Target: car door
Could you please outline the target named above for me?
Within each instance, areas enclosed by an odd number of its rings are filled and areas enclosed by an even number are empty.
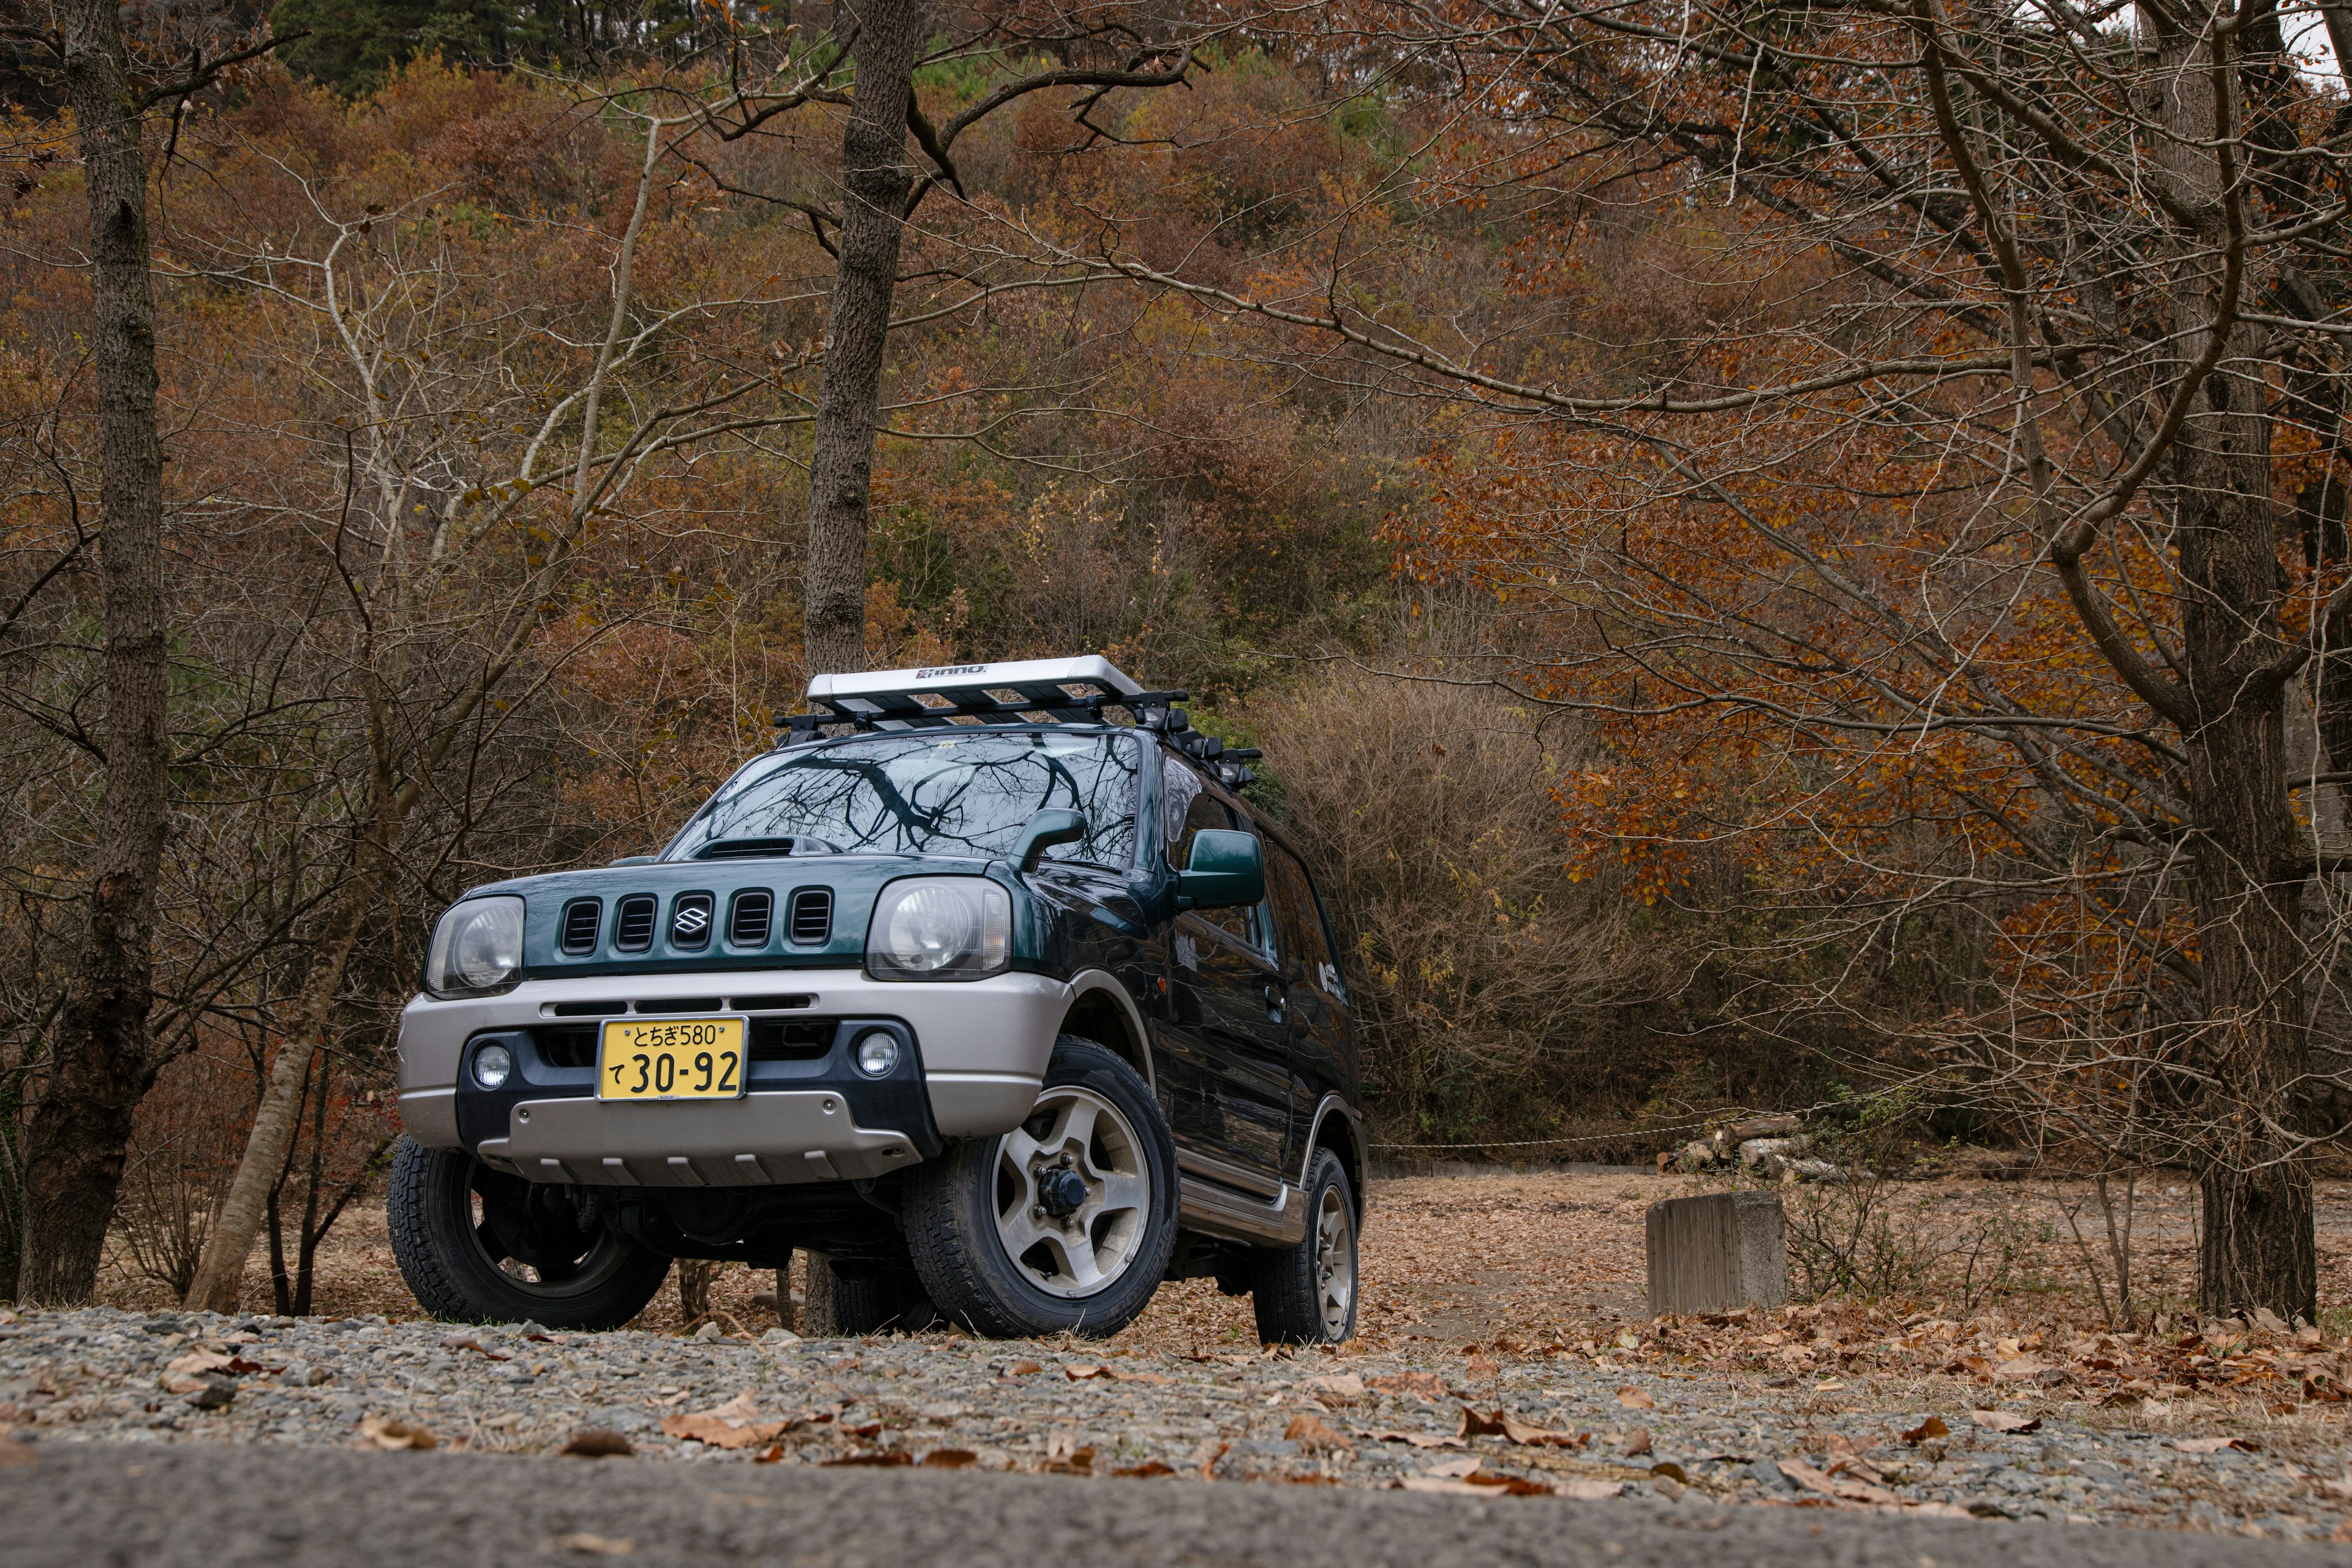
[[[1170,931],[1170,1018],[1163,1029],[1163,1092],[1181,1164],[1194,1174],[1269,1195],[1278,1189],[1288,1156],[1291,1072],[1271,915],[1260,906],[1181,912]],[[1202,828],[1247,827],[1188,764],[1171,757],[1163,763],[1171,864],[1181,868],[1189,854],[1192,836]]]
[[[1352,1082],[1344,987],[1324,916],[1304,865],[1286,846],[1264,837],[1269,899],[1280,945],[1289,1067],[1293,1077],[1294,1137],[1303,1141],[1312,1131],[1307,1124],[1325,1093],[1347,1090]],[[1288,1152],[1294,1162],[1303,1163],[1305,1148],[1295,1145]]]

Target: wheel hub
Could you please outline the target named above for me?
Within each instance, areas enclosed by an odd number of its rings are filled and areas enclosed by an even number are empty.
[[[1056,1218],[1065,1218],[1077,1211],[1085,1203],[1088,1195],[1086,1181],[1073,1169],[1057,1168],[1042,1173],[1037,1181],[1039,1202],[1047,1214]]]

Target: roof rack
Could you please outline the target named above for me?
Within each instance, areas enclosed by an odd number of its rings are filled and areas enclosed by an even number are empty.
[[[906,732],[977,723],[1100,723],[1107,709],[1125,709],[1138,727],[1156,731],[1211,771],[1229,788],[1245,787],[1255,777],[1241,763],[1262,754],[1255,749],[1225,748],[1221,739],[1191,731],[1184,690],[1146,690],[1098,655],[1074,658],[1017,661],[814,677],[807,690],[811,710],[775,718],[784,733],[779,746],[786,749],[822,739],[826,729],[862,732]]]

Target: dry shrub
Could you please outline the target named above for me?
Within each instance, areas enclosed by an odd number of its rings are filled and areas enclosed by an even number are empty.
[[[129,1272],[166,1286],[176,1299],[184,1294],[197,1265],[211,1219],[232,1178],[252,1113],[254,1080],[247,1064],[192,1053],[167,1063],[139,1108],[116,1214],[118,1242],[127,1254]]]
[[[1592,1048],[1593,1020],[1675,982],[1664,948],[1640,941],[1635,912],[1608,886],[1567,879],[1551,787],[1564,759],[1537,733],[1535,717],[1490,689],[1399,679],[1345,669],[1251,701],[1240,717],[1266,756],[1258,795],[1304,842],[1346,954],[1369,1098],[1386,1134],[1407,1140],[1506,1138],[1554,1131],[1576,1110],[1613,1097]]]

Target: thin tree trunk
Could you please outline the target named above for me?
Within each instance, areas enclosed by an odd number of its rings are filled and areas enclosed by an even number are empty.
[[[295,1129],[312,1055],[318,1050],[343,975],[345,963],[379,882],[373,846],[362,846],[362,864],[340,893],[314,944],[310,963],[277,1058],[273,1063],[239,1167],[209,1232],[202,1258],[184,1302],[188,1308],[226,1313],[235,1311],[246,1259],[262,1223],[274,1173],[284,1165]]]
[[[298,1256],[290,1316],[309,1316],[319,1229],[320,1190],[323,1173],[326,1120],[333,1058],[332,1053],[320,1053],[317,1094],[312,1117],[312,1146],[310,1153],[303,1213],[298,1237]]]
[[[675,1278],[680,1303],[682,1326],[696,1326],[709,1315],[709,1292],[715,1267],[709,1259],[678,1259]]]
[[[844,198],[838,263],[819,384],[813,446],[804,576],[804,648],[809,672],[848,672],[865,668],[865,580],[872,459],[881,377],[912,172],[904,155],[912,74],[926,40],[928,7],[919,0],[865,0],[856,9],[854,103],[844,138]]]
[[[115,0],[68,0],[55,11],[62,36],[65,91],[75,112],[88,196],[94,314],[90,337],[100,405],[102,583],[107,697],[106,785],[98,872],[89,892],[88,926],[56,1032],[46,1087],[34,1109],[26,1139],[26,1235],[16,1289],[20,1301],[67,1305],[89,1299],[124,1166],[135,1108],[154,1079],[149,1036],[156,883],[166,824],[166,656],[155,333],[139,110],[131,100]]]
[[[2167,283],[2180,371],[2188,371],[2222,332],[2221,352],[2179,432],[2161,502],[2172,515],[2183,590],[2181,645],[2191,718],[2185,727],[2203,1026],[2202,1058],[2210,1081],[2199,1153],[2204,1225],[2199,1257],[2200,1309],[2213,1318],[2263,1308],[2315,1321],[2316,1259],[2310,1170],[2292,1126],[2310,1051],[2300,919],[2305,874],[2294,868],[2305,849],[2288,805],[2278,557],[2264,355],[2267,328],[2218,317],[2235,237],[2224,205],[2238,176],[2221,163],[2243,127],[2217,123],[2214,37],[2166,37],[2156,113],[2168,132],[2150,158],[2197,225]]]

